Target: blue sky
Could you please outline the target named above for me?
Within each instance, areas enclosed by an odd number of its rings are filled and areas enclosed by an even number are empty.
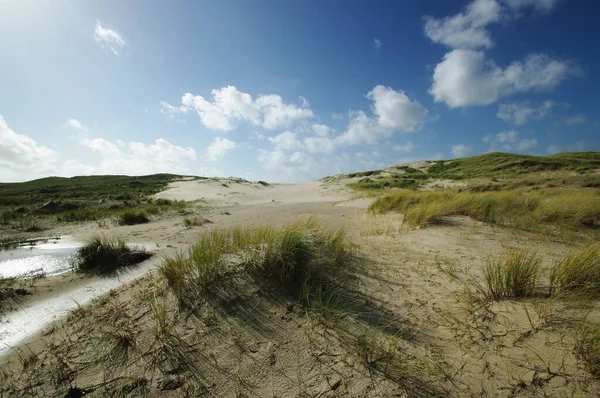
[[[145,1],[38,1],[0,0],[0,181],[20,181],[51,175],[177,173],[216,176],[230,176],[285,182],[307,181],[336,173],[370,169],[424,159],[446,159],[496,151],[543,155],[561,151],[598,150],[600,82],[595,76],[600,57],[597,44],[599,3],[591,0],[355,1]]]

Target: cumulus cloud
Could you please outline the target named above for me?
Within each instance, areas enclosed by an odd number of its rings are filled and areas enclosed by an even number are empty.
[[[309,137],[305,138],[304,143],[307,151],[311,153],[331,154],[335,152],[336,148],[336,144],[334,140],[327,137],[321,136],[317,136],[315,137]]]
[[[310,127],[312,127],[312,129],[318,136],[323,137],[328,137],[332,130],[330,127],[322,124],[314,124]]]
[[[7,123],[4,118],[0,114],[0,156],[1,182],[24,181],[47,176],[53,173],[55,164],[57,157],[55,152],[50,148],[40,145],[33,139],[25,135],[18,134],[9,128]]]
[[[486,27],[491,23],[498,22],[501,16],[501,8],[499,3],[495,0],[475,0],[468,5],[464,11],[453,16],[440,19],[436,19],[429,16],[425,17],[425,33],[433,42],[444,44],[453,48],[467,48],[492,47],[492,40]]]
[[[461,48],[468,49],[489,48],[493,46],[493,41],[488,29],[489,25],[519,17],[525,9],[532,9],[536,12],[549,12],[562,0],[473,0],[464,10],[453,16],[442,18],[425,17],[424,32],[433,42],[443,44],[451,48]]]
[[[285,132],[280,134],[274,137],[269,137],[268,140],[275,144],[275,148],[281,150],[287,151],[291,151],[301,149],[304,147],[297,137],[296,134],[290,131]]]
[[[471,146],[469,146],[462,144],[456,144],[458,145],[453,145],[451,151],[454,158],[460,158],[469,156],[472,152],[473,150]]]
[[[216,137],[212,142],[207,148],[207,153],[206,157],[208,160],[215,161],[221,158],[225,155],[227,151],[236,148],[236,143],[226,138]]]
[[[104,27],[98,19],[94,30],[94,40],[98,43],[104,48],[108,49],[110,51],[115,55],[119,55],[127,44],[121,35],[115,30]]]
[[[508,130],[510,131],[501,132],[494,135],[485,135],[482,140],[490,145],[490,151],[526,151],[537,147],[539,143],[536,139],[519,139],[520,133],[515,130]]]
[[[412,101],[401,91],[397,91],[385,86],[378,85],[367,94],[367,98],[373,101],[373,112],[376,117],[370,117],[363,111],[354,111],[345,132],[336,138],[337,143],[348,145],[354,145],[362,143],[373,143],[389,137],[396,131],[412,132],[423,124],[429,111],[416,101]]]
[[[416,101],[412,101],[405,95],[403,91],[396,91],[391,88],[379,85],[367,94],[367,97],[373,101],[373,111],[378,117],[378,124],[384,128],[397,129],[408,131],[412,131],[422,123],[428,112],[427,110]]]
[[[570,62],[553,59],[545,54],[531,54],[522,61],[514,61],[505,68],[498,67],[492,60],[487,60],[484,53],[480,51],[461,49],[455,49],[445,55],[442,61],[435,67],[432,85],[429,90],[436,102],[443,102],[452,108],[476,105],[487,105],[495,102],[499,99],[516,93],[532,91],[549,91],[553,89],[566,79],[581,74],[580,70]]]
[[[538,107],[532,107],[529,102],[516,102],[500,104],[497,115],[497,117],[508,123],[519,125],[523,125],[530,119],[541,119],[547,116],[552,108],[558,105],[552,101],[545,101]]]
[[[207,99],[202,96],[187,93],[182,97],[180,106],[174,106],[161,101],[161,112],[170,117],[175,114],[184,113],[191,110],[197,113],[202,123],[208,128],[225,132],[231,131],[236,127],[238,122],[247,122],[255,126],[260,126],[270,130],[288,127],[297,122],[312,118],[314,116],[306,98],[300,97],[300,105],[285,103],[279,95],[262,95],[254,99],[250,94],[239,91],[236,87],[231,85],[226,87],[211,90],[211,98]]]

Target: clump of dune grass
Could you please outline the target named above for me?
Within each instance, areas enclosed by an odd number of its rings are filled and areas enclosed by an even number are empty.
[[[425,225],[438,222],[447,216],[462,215],[493,224],[534,231],[540,227],[558,231],[587,229],[594,228],[600,221],[600,193],[594,190],[545,189],[529,191],[523,190],[514,190],[483,192],[465,191],[460,192],[451,190],[423,192],[402,191],[379,198],[369,208],[375,213],[394,211],[404,213],[404,221],[411,226]]]
[[[117,239],[111,239],[99,236],[95,236],[89,240],[75,252],[74,259],[74,266],[77,271],[88,273],[101,274],[110,274],[116,272],[118,269],[136,264],[145,260],[152,255],[142,250],[134,250],[127,246],[123,240]]]
[[[589,246],[575,250],[565,256],[563,259],[556,263],[552,269],[550,277],[551,294],[575,294],[578,296],[587,296],[596,297],[600,295],[600,242]]]
[[[118,222],[121,225],[132,225],[146,223],[150,221],[146,213],[147,212],[142,211],[126,210],[119,215]]]
[[[540,265],[542,258],[534,251],[528,248],[510,253],[507,257],[488,262],[484,269],[485,293],[486,297],[493,300],[514,297],[519,298],[532,296],[535,292],[540,272]]]
[[[576,341],[575,352],[584,363],[588,371],[596,378],[600,377],[600,325],[591,324],[586,322],[582,326],[577,336]]]
[[[271,280],[293,287],[298,293],[309,280],[309,285],[316,290],[318,284],[328,280],[333,280],[336,270],[341,270],[350,263],[353,253],[353,247],[349,242],[344,231],[329,231],[320,226],[316,221],[309,219],[277,228],[271,225],[265,225],[257,228],[243,227],[236,227],[228,229],[214,229],[204,234],[197,243],[190,248],[187,254],[182,253],[164,260],[159,269],[174,294],[182,305],[186,305],[195,299],[206,297],[214,287],[229,276],[243,273],[265,280]]]
[[[184,217],[183,221],[183,225],[187,228],[191,228],[195,226],[200,226],[204,225],[208,223],[212,223],[212,221],[202,217],[194,216],[196,217]]]

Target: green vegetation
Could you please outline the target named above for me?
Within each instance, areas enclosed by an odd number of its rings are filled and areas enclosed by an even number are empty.
[[[426,169],[420,170],[405,165],[383,170],[375,170],[359,173],[351,173],[342,176],[347,178],[366,177],[355,183],[350,183],[349,187],[359,190],[415,189],[424,183],[439,179],[462,181],[469,184],[469,190],[482,191],[489,191],[530,187],[546,188],[557,187],[600,187],[600,176],[597,172],[600,168],[600,152],[590,152],[562,153],[549,156],[536,156],[502,153],[495,152],[467,158],[437,161]]]
[[[600,296],[600,242],[572,252],[565,257],[553,267],[550,278],[550,282],[552,294],[574,294],[578,297],[587,296],[587,297],[596,298]]]
[[[77,271],[81,272],[105,275],[113,274],[123,267],[134,265],[147,259],[152,255],[142,250],[134,250],[127,246],[124,241],[116,239],[110,239],[99,236],[95,236],[85,243],[86,244],[78,249],[74,256],[74,267]]]
[[[520,175],[545,171],[551,171],[564,170],[582,172],[593,170],[600,168],[600,152],[586,152],[564,153],[547,156],[536,156],[512,154],[495,152],[482,155],[446,161],[439,161],[428,169],[428,173],[433,177],[457,180],[468,178],[508,176],[509,175]]]
[[[403,213],[405,222],[412,226],[417,226],[440,222],[444,216],[463,215],[480,221],[528,230],[540,230],[543,226],[545,231],[595,231],[600,220],[600,192],[593,190],[555,189],[529,191],[518,190],[487,192],[464,191],[460,192],[450,190],[421,192],[402,191],[387,195],[378,199],[370,206],[370,210],[376,213],[395,211]]]
[[[510,253],[507,257],[488,263],[484,269],[484,276],[487,298],[494,300],[505,298],[515,297],[519,298],[532,296],[537,286],[540,269],[541,257],[535,252],[528,249]]]
[[[162,212],[173,211],[184,213],[188,205],[186,202],[163,199],[152,200],[150,196],[166,188],[168,183],[182,176],[167,174],[158,174],[138,177],[120,176],[95,176],[64,178],[52,177],[21,183],[0,183],[0,226],[21,228],[24,232],[37,232],[25,230],[35,221],[38,226],[45,224],[44,220],[55,220],[63,222],[81,222],[94,221],[114,216],[121,217],[121,213],[127,213],[133,209],[155,215]]]
[[[133,225],[147,223],[150,221],[146,213],[143,211],[126,210],[119,215],[118,221],[120,225]]]
[[[352,245],[348,242],[344,231],[327,231],[311,219],[279,228],[268,225],[254,229],[238,227],[222,230],[215,229],[203,235],[198,243],[194,244],[186,256],[182,254],[164,260],[159,269],[174,294],[182,305],[187,305],[208,295],[214,286],[231,274],[240,272],[276,281],[294,288],[298,293],[304,288],[306,298],[316,292],[320,284],[333,281],[336,270],[342,269],[349,264],[353,251]],[[233,269],[226,260],[229,255],[241,259],[240,269]]]

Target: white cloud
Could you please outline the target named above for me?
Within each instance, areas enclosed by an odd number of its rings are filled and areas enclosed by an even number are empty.
[[[145,175],[156,173],[178,173],[185,174],[190,173],[189,163],[197,158],[195,150],[189,147],[185,148],[172,144],[161,138],[157,139],[154,143],[148,145],[138,142],[126,143],[123,149],[112,143],[102,138],[88,138],[80,142],[84,146],[90,148],[101,156],[100,161],[96,164],[86,164],[74,159],[66,161],[60,168],[62,175],[70,176],[75,175],[106,174]]]
[[[280,150],[276,149],[277,150],[270,151],[260,150],[259,153],[258,159],[262,167],[268,170],[289,175],[295,175],[299,173],[305,175],[309,175],[315,171],[315,163],[314,159],[303,152],[299,151],[294,152],[289,155]]]
[[[257,98],[256,102],[262,111],[263,117],[263,127],[272,130],[283,127],[288,127],[297,121],[310,118],[314,116],[311,110],[309,109],[290,104],[285,104],[279,95],[264,95]],[[308,104],[305,98],[302,105]]]
[[[319,124],[313,124],[312,127],[313,131],[319,136],[324,137],[330,136],[329,135],[331,131],[331,128],[325,125]]]
[[[75,129],[81,131],[79,132],[87,133],[88,129],[79,121],[76,119],[72,119],[74,118],[67,120],[67,125]]]
[[[57,157],[55,152],[51,149],[40,145],[33,139],[25,135],[18,134],[9,128],[4,118],[0,114],[0,169],[2,170],[0,178],[0,182],[24,181],[47,176],[53,173],[55,162]]]
[[[106,28],[102,26],[101,22],[97,19],[96,24],[94,31],[94,37],[95,41],[105,48],[111,51],[115,55],[119,55],[123,49],[127,44],[126,42],[118,32],[112,29]]]
[[[336,138],[337,143],[352,145],[363,143],[373,143],[389,137],[396,131],[412,132],[423,124],[427,115],[428,111],[416,101],[412,101],[401,91],[396,91],[388,87],[378,85],[367,94],[367,98],[373,101],[373,111],[376,117],[372,118],[362,111],[353,112],[345,132]]]
[[[453,157],[458,158],[466,157],[470,155],[472,152],[472,148],[473,147],[462,144],[456,144],[458,145],[453,145],[451,150]]]
[[[564,80],[581,73],[579,69],[569,62],[553,59],[549,56],[544,54],[531,54],[522,61],[514,61],[504,69],[495,65],[493,61],[486,59],[484,53],[479,51],[460,49],[455,49],[445,55],[443,60],[434,68],[433,83],[429,91],[433,95],[436,102],[444,102],[452,108],[476,105],[487,105],[495,102],[499,99],[519,92],[536,91],[549,91],[553,89]]]
[[[374,102],[373,107],[374,112],[378,117],[378,121],[379,125],[385,128],[398,129],[408,131],[412,131],[422,123],[428,112],[427,110],[416,101],[412,101],[405,95],[403,91],[396,91],[391,88],[379,85],[367,94],[367,98],[371,99]]]
[[[242,121],[271,130],[288,127],[297,122],[312,118],[314,116],[306,98],[300,97],[301,105],[286,104],[279,95],[262,95],[254,99],[250,94],[239,91],[235,86],[228,86],[218,89],[213,89],[211,93],[212,99],[206,99],[199,95],[185,94],[181,100],[182,105],[177,107],[161,101],[161,112],[169,116],[178,113],[183,113],[189,110],[195,111],[204,125],[209,128],[226,132],[234,129],[238,122]]]
[[[236,148],[236,143],[226,138],[216,137],[213,141],[207,148],[207,153],[206,157],[208,160],[215,161],[219,159],[225,155],[227,151],[232,150],[230,149]]]
[[[295,133],[289,131],[280,134],[274,137],[269,137],[268,140],[275,144],[275,148],[279,150],[290,151],[302,149],[303,147],[302,143],[298,139]]]
[[[434,42],[444,44],[453,48],[468,48],[491,47],[493,43],[489,33],[486,28],[487,25],[499,21],[501,17],[501,8],[496,0],[475,0],[468,5],[464,11],[453,16],[440,19],[436,19],[431,17],[425,17],[425,34]]]
[[[552,10],[561,0],[503,0],[510,8],[516,11],[531,7],[536,11],[541,12],[548,12]]]
[[[501,132],[494,135],[485,135],[482,140],[490,145],[489,151],[493,152],[496,151],[526,151],[538,146],[539,142],[535,139],[520,139],[519,137],[520,133],[515,130],[508,130],[510,131]]]
[[[564,123],[568,126],[572,126],[581,124],[585,124],[587,122],[587,118],[583,115],[582,114],[578,114],[567,118]]]
[[[424,32],[433,42],[443,44],[451,48],[475,49],[480,48],[489,48],[493,46],[493,41],[488,29],[489,25],[518,18],[524,10],[530,8],[537,12],[549,12],[562,0],[473,0],[464,10],[453,16],[437,19],[430,16],[425,17]]]
[[[385,129],[380,126],[375,119],[370,118],[362,111],[357,111],[349,122],[346,131],[340,136],[336,137],[336,141],[341,144],[354,145],[362,143],[375,143],[381,139],[390,137],[393,133],[393,130],[389,129]]]
[[[546,101],[538,107],[532,107],[529,102],[517,102],[500,104],[497,115],[497,117],[508,123],[519,125],[525,124],[528,120],[533,118],[537,119],[541,119],[547,116],[550,111],[557,104],[552,101]]]
[[[305,138],[304,143],[307,151],[311,153],[315,153],[330,154],[334,153],[336,149],[336,144],[334,140],[327,137],[321,136],[315,137],[309,137]]]
[[[394,151],[403,152],[408,152],[412,151],[415,147],[415,146],[411,141],[407,141],[404,145],[397,145],[393,147]]]
[[[382,47],[382,43],[380,39],[376,38],[374,38],[372,42],[373,47],[379,52],[380,51]]]
[[[178,107],[176,107],[164,101],[160,101],[160,113],[164,114],[167,118],[167,119],[171,120],[176,119],[177,115],[184,114],[188,112],[190,108],[186,107],[182,105]]]

